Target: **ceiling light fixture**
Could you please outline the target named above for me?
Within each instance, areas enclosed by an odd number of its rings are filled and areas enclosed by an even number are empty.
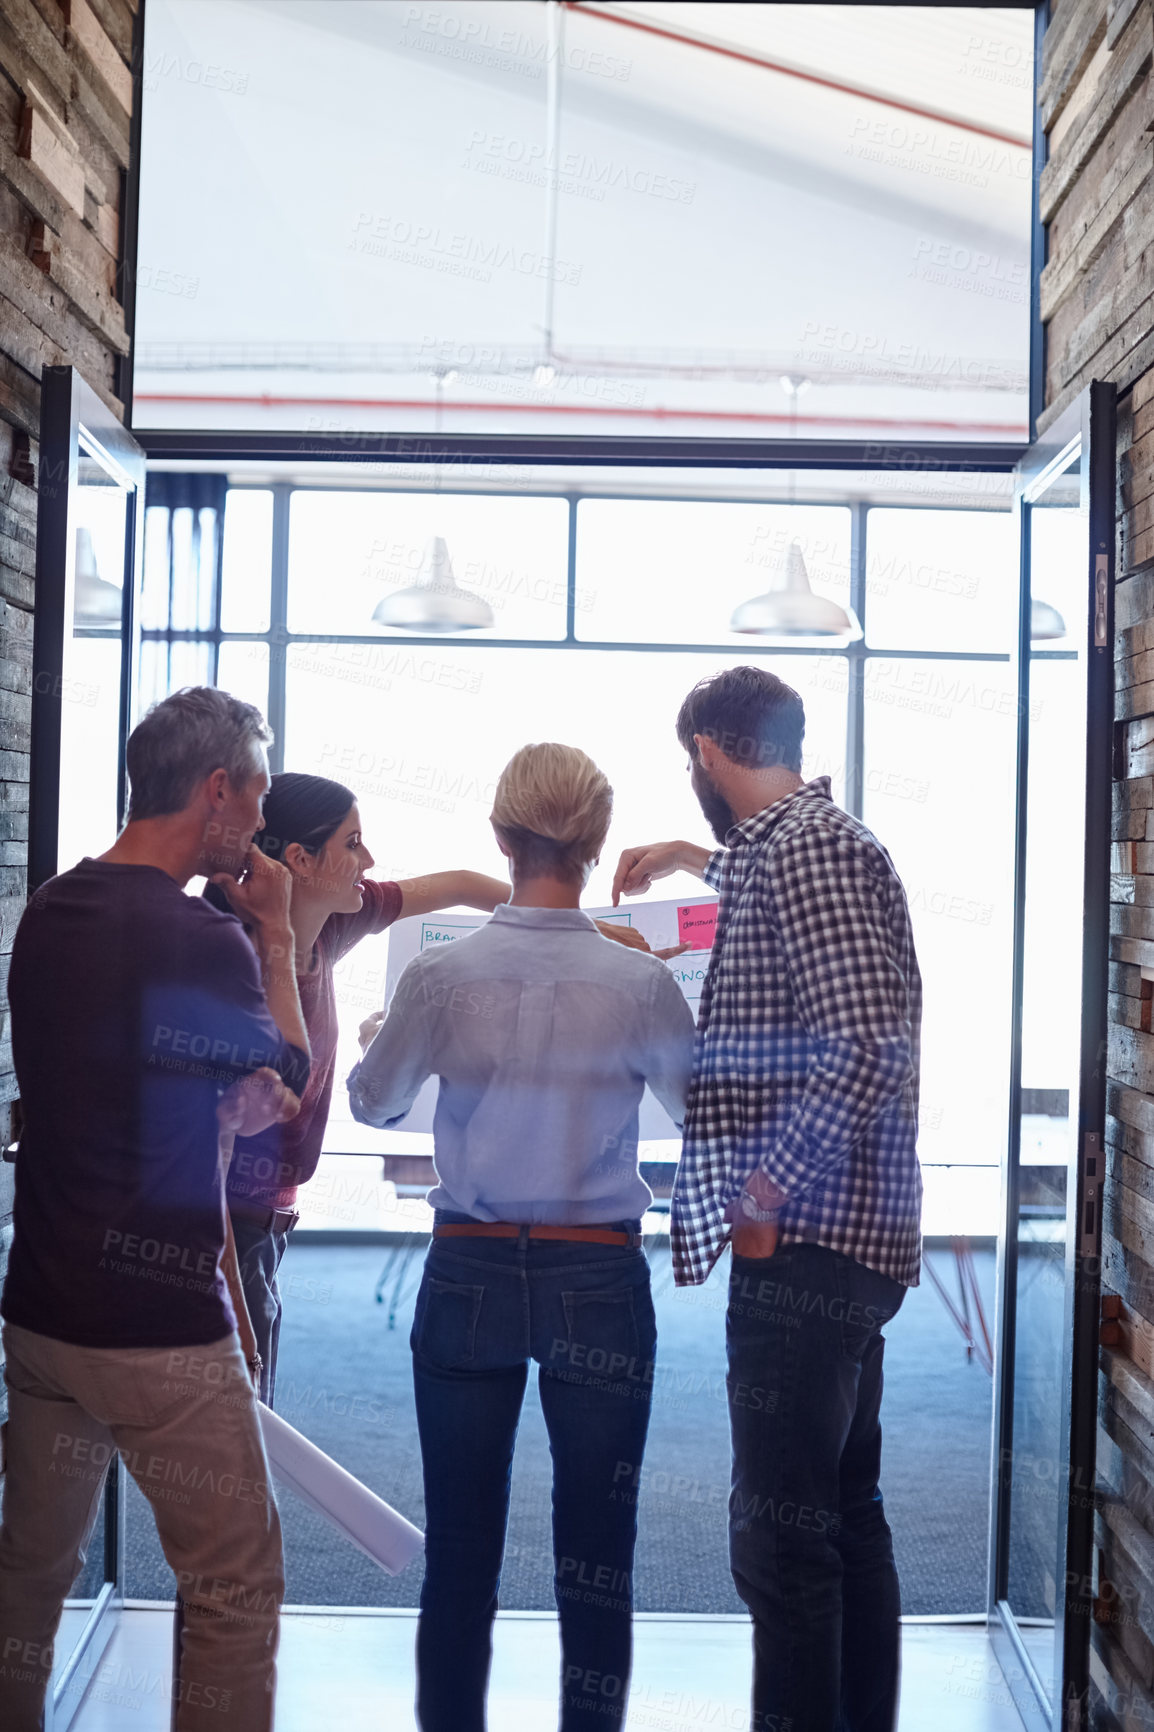
[[[373,614],[373,623],[419,633],[454,633],[459,631],[483,629],[493,625],[494,617],[489,604],[480,596],[461,587],[456,581],[446,540],[434,535],[428,541],[416,583],[381,600]]]
[[[1064,638],[1067,634],[1067,628],[1064,619],[1057,609],[1047,602],[1036,598],[1031,598],[1030,631],[1031,642],[1049,641]]]
[[[447,544],[443,537],[434,534],[427,543],[416,583],[381,599],[372,615],[373,623],[418,634],[447,634],[488,628],[494,625],[494,613],[483,597],[460,586],[455,577]],[[456,375],[437,373],[435,383],[434,433],[440,433],[442,388],[445,379]],[[440,492],[440,467],[435,465],[433,492],[435,498]]]
[[[789,544],[784,565],[767,591],[739,605],[732,614],[729,629],[740,634],[780,638],[820,639],[823,647],[837,647],[860,639],[863,631],[853,612],[831,600],[813,593],[800,542],[795,537]],[[791,401],[791,442],[796,443],[797,399],[810,383],[807,378],[783,374],[780,382]],[[796,471],[791,471],[789,505],[796,504]]]
[[[85,626],[121,625],[124,601],[123,590],[102,577],[98,567],[92,530],[86,526],[79,526],[76,531],[75,549],[74,602],[74,624]]]

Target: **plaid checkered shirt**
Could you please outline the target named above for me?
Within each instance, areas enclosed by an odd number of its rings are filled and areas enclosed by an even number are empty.
[[[704,1282],[728,1241],[723,1211],[759,1167],[788,1198],[779,1217],[780,1242],[815,1241],[912,1287],[919,1280],[921,1176],[916,1150],[921,985],[905,893],[889,856],[870,831],[832,802],[829,777],[819,777],[731,829],[705,870],[706,881],[720,892],[717,929],[700,1005],[683,1147],[672,1202],[672,1257],[678,1286]]]

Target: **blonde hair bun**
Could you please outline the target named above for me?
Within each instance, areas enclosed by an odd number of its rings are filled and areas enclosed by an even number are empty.
[[[578,748],[548,741],[523,746],[506,765],[497,784],[491,822],[523,869],[573,877],[599,856],[612,816],[612,789],[604,773]]]

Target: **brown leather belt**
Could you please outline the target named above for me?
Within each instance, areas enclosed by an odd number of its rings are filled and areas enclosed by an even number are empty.
[[[227,1196],[229,1213],[235,1218],[240,1217],[265,1233],[280,1234],[290,1232],[300,1220],[299,1212],[294,1209],[281,1210],[263,1209],[253,1206],[246,1199]]]
[[[523,1226],[515,1223],[478,1223],[444,1223],[433,1226],[433,1236],[474,1236],[508,1238],[517,1238],[525,1231],[529,1238],[557,1241],[575,1240],[614,1245],[630,1245],[632,1236],[628,1232],[598,1225],[586,1227],[536,1224]]]

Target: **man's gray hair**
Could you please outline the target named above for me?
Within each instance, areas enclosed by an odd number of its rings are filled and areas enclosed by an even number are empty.
[[[187,807],[197,786],[215,770],[226,769],[231,786],[238,791],[260,769],[257,748],[269,743],[273,736],[260,710],[221,690],[204,686],[184,688],[153,705],[130,735],[125,755],[130,788],[128,821],[135,821],[172,815]]]

